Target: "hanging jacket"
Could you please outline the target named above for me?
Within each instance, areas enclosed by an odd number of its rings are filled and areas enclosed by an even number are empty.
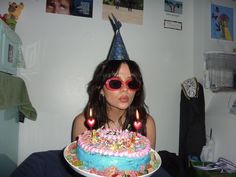
[[[198,82],[197,82],[196,78],[192,78],[184,81],[181,86],[182,86],[181,94],[180,107],[180,118],[179,141],[179,155],[180,157],[183,161],[185,166],[188,166],[188,160],[190,156],[194,156],[199,158],[200,160],[200,156],[202,149],[206,142],[205,125],[205,109],[204,94],[202,85]]]

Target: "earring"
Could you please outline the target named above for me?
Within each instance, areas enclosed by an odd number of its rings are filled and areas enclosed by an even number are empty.
[[[101,91],[100,90],[100,94],[103,98],[104,97],[104,93]]]
[[[99,99],[100,101],[104,101],[104,94],[102,93],[99,94]]]

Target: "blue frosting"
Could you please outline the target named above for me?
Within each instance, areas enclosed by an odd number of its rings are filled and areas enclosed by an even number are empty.
[[[150,162],[150,154],[140,158],[136,158],[122,157],[110,156],[98,154],[97,153],[93,154],[89,153],[78,147],[77,148],[77,157],[78,157],[80,161],[82,161],[84,166],[89,169],[94,168],[95,168],[98,170],[103,170],[109,167],[114,166],[118,168],[119,170],[123,171],[130,170],[135,171],[139,171],[141,165],[145,165]]]

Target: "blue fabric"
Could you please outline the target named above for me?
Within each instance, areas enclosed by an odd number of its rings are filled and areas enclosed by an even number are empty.
[[[10,177],[80,177],[80,175],[75,172],[70,167],[66,162],[64,159],[62,150],[54,150],[56,151],[51,151],[39,152],[31,154],[28,158],[23,161],[11,175]]]
[[[23,161],[10,176],[11,177],[81,177],[83,176],[77,173],[71,168],[70,167],[64,159],[63,154],[63,150],[55,150],[53,151],[49,151],[39,152],[31,154],[28,158]],[[161,168],[153,174],[152,177],[170,177],[168,173],[162,168]]]

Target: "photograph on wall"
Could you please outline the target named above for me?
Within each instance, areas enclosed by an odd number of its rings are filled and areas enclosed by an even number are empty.
[[[178,14],[182,14],[183,8],[183,3],[179,1],[171,0],[165,0],[165,3],[164,10],[167,12]]]
[[[108,16],[109,16],[112,14],[118,19],[122,22],[136,24],[142,25],[143,23],[143,16],[144,0],[103,0],[103,7],[102,17],[104,20],[108,20]]]
[[[66,15],[70,15],[86,17],[92,17],[93,13],[93,0],[46,0],[46,12],[49,13],[62,14]]]
[[[226,7],[213,4],[211,6],[211,38],[218,39],[226,40],[229,41],[233,41],[234,32],[233,29],[233,8]]]

